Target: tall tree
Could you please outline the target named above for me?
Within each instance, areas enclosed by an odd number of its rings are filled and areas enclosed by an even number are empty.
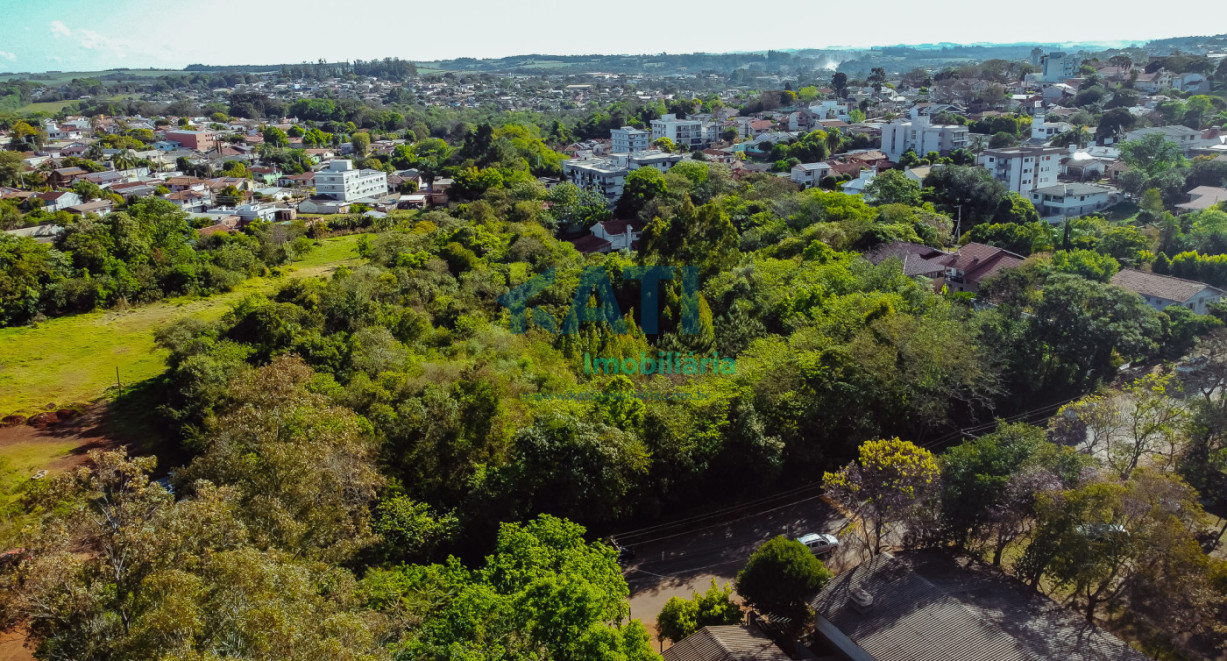
[[[866,441],[859,447],[858,458],[837,472],[824,473],[823,484],[828,495],[853,513],[858,523],[866,547],[873,556],[881,552],[884,541],[898,523],[903,522],[918,503],[934,485],[940,474],[932,453],[910,442],[894,439]]]

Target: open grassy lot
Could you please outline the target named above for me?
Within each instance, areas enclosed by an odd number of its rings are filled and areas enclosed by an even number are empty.
[[[360,235],[351,235],[326,240],[303,260],[285,268],[283,278],[266,277],[247,280],[232,292],[207,298],[182,297],[127,309],[115,309],[52,319],[34,326],[0,329],[0,416],[17,413],[24,415],[96,400],[116,383],[116,369],[125,386],[157,376],[165,369],[165,354],[154,345],[154,330],[170,321],[189,316],[205,319],[217,319],[235,303],[251,293],[266,293],[274,290],[283,279],[322,276],[341,265],[357,263],[356,246]]]

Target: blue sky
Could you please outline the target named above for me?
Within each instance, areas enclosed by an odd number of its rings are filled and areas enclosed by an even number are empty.
[[[1134,40],[1227,32],[1227,18],[1220,0],[1182,0],[1158,4],[1128,0],[1055,3],[1045,0],[996,4],[981,0],[877,0],[865,3],[810,0],[792,3],[712,0],[637,3],[579,0],[453,0],[446,2],[345,0],[273,2],[254,0],[0,0],[0,71],[93,70],[117,67],[181,67],[191,64],[266,64],[312,60],[370,59],[391,56],[419,60],[459,57],[491,57],[538,52],[555,54],[726,51],[940,42],[1097,41]]]

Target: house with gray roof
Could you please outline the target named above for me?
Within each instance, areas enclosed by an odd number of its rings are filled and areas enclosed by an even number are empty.
[[[726,626],[708,626],[691,635],[664,651],[662,655],[665,661],[792,661],[790,657],[759,629],[752,625],[730,625]]]
[[[1111,278],[1111,284],[1136,293],[1142,297],[1149,307],[1160,311],[1172,306],[1180,306],[1190,310],[1197,314],[1207,314],[1209,305],[1219,301],[1224,296],[1224,290],[1201,282],[1141,271],[1134,269],[1122,269]]]
[[[839,659],[875,659],[879,661],[1042,661],[1143,661],[1147,657],[1116,637],[1065,608],[985,565],[939,552],[916,552],[894,556],[886,552],[832,579],[811,602],[817,616],[817,650]]]

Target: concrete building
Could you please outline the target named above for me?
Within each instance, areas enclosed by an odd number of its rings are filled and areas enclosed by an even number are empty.
[[[1034,118],[1031,129],[1031,141],[1038,144],[1045,144],[1051,141],[1059,134],[1071,130],[1074,125],[1063,122],[1046,122],[1044,113],[1037,113]]]
[[[1019,147],[1021,148],[991,149],[982,152],[977,159],[977,164],[989,170],[995,179],[1006,184],[1009,190],[1028,196],[1033,190],[1056,185],[1059,171],[1059,160],[1066,151],[1058,148],[1038,147]]]
[[[1107,187],[1081,183],[1062,184],[1039,188],[1030,192],[1030,198],[1037,211],[1042,217],[1057,221],[1072,217],[1077,217],[1096,212],[1106,208],[1117,202],[1117,190]]]
[[[184,148],[204,152],[214,149],[215,145],[212,134],[206,131],[178,130],[168,130],[165,134],[165,141],[177,143]]]
[[[653,167],[663,172],[667,171],[674,165],[682,160],[682,155],[665,153],[660,151],[648,151],[631,154],[623,154],[615,153],[603,158],[579,159],[570,159],[563,162],[563,178],[581,187],[599,192],[612,203],[621,197],[626,176],[632,171],[644,167]]]
[[[720,125],[713,123],[707,123],[695,120],[680,120],[673,114],[667,114],[651,122],[651,138],[653,142],[661,138],[669,138],[674,144],[685,146],[693,150],[706,148],[719,140]]]
[[[1077,76],[1081,65],[1080,59],[1073,55],[1058,51],[1046,54],[1043,58],[1043,83],[1058,83]]]
[[[1186,156],[1192,149],[1202,146],[1203,141],[1201,131],[1180,125],[1168,125],[1170,126],[1148,127],[1134,130],[1127,133],[1125,137],[1126,142],[1140,140],[1149,135],[1160,135],[1166,140],[1180,145]]]
[[[1180,306],[1199,314],[1207,314],[1209,305],[1222,299],[1225,291],[1205,283],[1130,269],[1123,269],[1112,277],[1111,284],[1139,294],[1150,307],[1160,311],[1172,306]]]
[[[352,160],[333,160],[327,168],[316,173],[315,182],[317,195],[334,200],[348,202],[362,198],[379,196],[388,192],[386,172],[368,169],[358,170],[353,168]]]
[[[832,169],[830,165],[824,162],[817,163],[806,163],[794,165],[791,170],[790,175],[791,180],[804,188],[809,188],[817,186],[823,178],[831,174]]]
[[[907,150],[911,149],[921,156],[931,151],[936,151],[945,156],[958,149],[967,148],[969,139],[969,130],[967,126],[949,125],[932,125],[928,117],[913,109],[911,119],[895,121],[882,125],[881,151],[887,155],[891,161],[898,161]]]
[[[624,126],[617,129],[611,129],[612,153],[630,154],[647,151],[651,148],[652,137],[651,132],[629,126]]]

